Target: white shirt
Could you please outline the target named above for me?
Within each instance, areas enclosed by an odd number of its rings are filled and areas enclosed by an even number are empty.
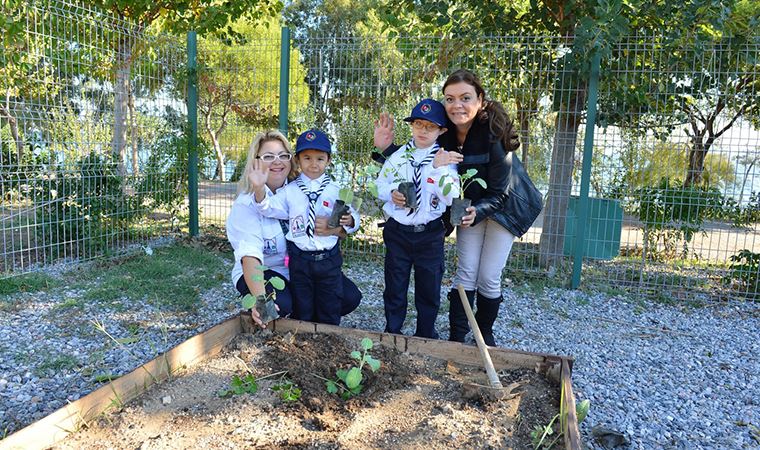
[[[243,193],[237,197],[233,204],[226,222],[227,237],[233,248],[235,261],[231,274],[232,282],[235,287],[243,274],[242,263],[242,257],[249,256],[257,258],[263,265],[289,279],[289,271],[285,264],[285,260],[287,253],[285,236],[278,220],[262,216],[256,209],[251,195]],[[267,194],[271,193],[267,186]]]
[[[263,216],[279,219],[289,219],[289,231],[285,238],[292,242],[300,249],[304,251],[320,251],[332,249],[338,242],[338,236],[319,236],[315,234],[310,238],[305,234],[308,221],[309,201],[296,182],[291,182],[271,196],[267,196],[261,203],[252,202]],[[326,186],[317,200],[315,211],[315,216],[330,216],[339,193],[339,186],[331,181]],[[318,191],[323,181],[328,175],[324,174],[314,180],[301,173],[299,177],[309,191]],[[344,227],[347,233],[352,233],[359,229],[359,215],[351,206],[350,213],[354,219],[354,227]]]
[[[387,218],[392,218],[403,225],[416,225],[425,224],[440,217],[455,197],[459,197],[459,180],[456,164],[433,168],[432,161],[421,168],[421,204],[409,215],[410,208],[396,206],[391,200],[391,192],[397,189],[400,182],[414,182],[414,169],[410,161],[422,162],[433,150],[439,149],[437,143],[425,149],[414,149],[409,156],[408,149],[413,148],[411,141],[400,148],[386,159],[376,181],[379,199],[385,202],[383,210]],[[447,182],[452,186],[447,195],[442,194]],[[442,177],[446,178],[442,186],[438,185]]]

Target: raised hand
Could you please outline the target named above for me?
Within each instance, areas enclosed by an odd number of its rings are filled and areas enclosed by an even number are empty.
[[[252,170],[248,174],[248,180],[253,191],[263,188],[266,183],[268,176],[268,168],[258,159],[253,160]]]
[[[381,151],[384,150],[392,144],[394,139],[394,122],[392,116],[386,112],[380,114],[379,119],[374,122],[374,146]]]
[[[435,155],[434,159],[432,163],[433,167],[436,168],[451,164],[460,164],[463,160],[463,154],[456,152],[451,152],[444,150],[442,147]]]

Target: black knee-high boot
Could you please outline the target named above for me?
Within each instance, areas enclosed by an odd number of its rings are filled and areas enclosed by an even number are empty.
[[[464,342],[465,337],[470,330],[466,314],[457,289],[453,289],[448,293],[449,305],[449,310],[450,332],[449,341]],[[472,308],[474,305],[475,291],[465,291],[468,300]]]
[[[485,297],[482,293],[478,292],[477,299],[477,311],[475,314],[475,318],[482,335],[485,343],[490,346],[495,346],[495,342],[493,334],[493,325],[498,314],[500,304],[503,299],[502,295],[496,298],[491,298]]]

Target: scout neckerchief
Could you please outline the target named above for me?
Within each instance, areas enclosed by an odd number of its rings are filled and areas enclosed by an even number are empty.
[[[415,188],[416,197],[417,203],[417,209],[419,210],[421,203],[421,177],[422,167],[430,163],[434,159],[435,155],[439,149],[439,145],[434,144],[429,154],[419,162],[415,161],[414,159],[410,159],[410,163],[414,169],[413,180]],[[407,145],[413,146],[412,141]],[[411,210],[409,214],[413,213]]]
[[[296,178],[295,183],[308,198],[309,204],[308,220],[306,232],[308,237],[312,239],[315,225],[315,218],[316,202],[330,181],[329,177],[323,174],[324,178],[317,191],[309,191],[303,182],[300,177]]]

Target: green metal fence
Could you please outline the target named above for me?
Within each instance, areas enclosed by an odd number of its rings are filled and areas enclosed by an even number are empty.
[[[504,102],[519,130],[522,145],[518,153],[545,198],[545,209],[530,231],[516,243],[506,271],[514,282],[530,277],[607,290],[624,289],[678,299],[701,295],[754,297],[760,275],[760,244],[755,239],[760,218],[760,182],[755,167],[760,155],[758,37],[744,41],[710,38],[633,35],[583,55],[573,50],[571,38],[543,36],[491,36],[473,39],[407,36],[314,36],[299,30],[282,30],[275,22],[243,29],[249,38],[230,46],[210,36],[198,36],[195,55],[187,53],[186,39],[148,33],[96,11],[61,2],[32,14],[26,24],[29,63],[12,77],[0,77],[4,98],[0,136],[3,247],[0,273],[14,275],[66,258],[86,259],[138,247],[196,221],[202,233],[218,232],[226,219],[247,148],[256,132],[269,128],[286,129],[290,138],[314,125],[327,131],[337,146],[332,175],[362,191],[363,180],[353,175],[370,161],[373,122],[382,110],[396,117],[397,143],[407,140],[410,132],[401,120],[421,97],[440,98],[445,75],[462,66],[480,75],[491,98]],[[377,204],[367,198],[362,230],[344,244],[347,255],[383,255]],[[197,110],[198,192],[185,196],[187,161],[186,111]],[[197,78],[197,102],[184,109],[192,91],[184,83]],[[197,197],[198,216],[189,212]]]
[[[184,39],[150,34],[130,23],[73,1],[31,2],[20,10],[15,45],[9,45],[11,30],[4,30],[3,64],[0,68],[0,205],[0,277],[27,272],[63,261],[80,261],[137,249],[186,226],[186,154],[184,81],[186,77]]]

